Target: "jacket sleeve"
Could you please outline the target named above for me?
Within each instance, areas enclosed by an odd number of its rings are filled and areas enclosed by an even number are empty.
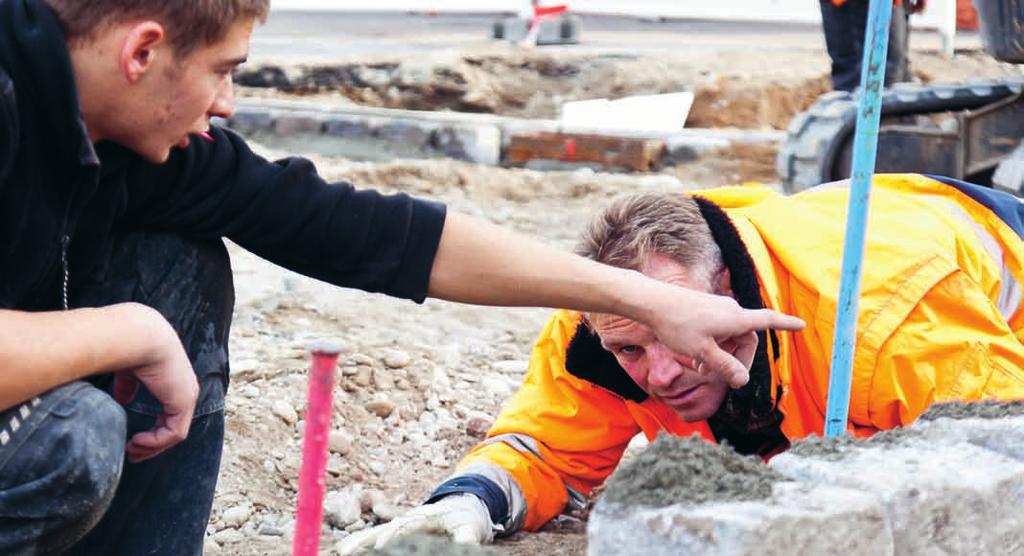
[[[951,400],[1008,399],[1024,399],[1024,347],[982,288],[962,270],[956,270],[943,277],[931,288],[884,344],[879,352],[871,382],[868,412],[872,427],[885,430],[911,423],[934,402]]]
[[[243,140],[233,132],[213,127],[211,143],[194,136],[188,149],[175,149],[170,159],[163,165],[139,165],[130,170],[127,221],[150,228],[174,230],[198,238],[218,238],[226,236],[248,250],[279,265],[334,284],[421,301],[426,295],[430,273],[445,219],[444,205],[415,199],[403,194],[386,196],[371,190],[356,190],[350,183],[326,183],[307,159],[291,158],[270,162],[252,153]]]
[[[493,522],[503,525],[507,534],[524,527],[534,531],[563,511],[566,506],[582,508],[593,488],[601,484],[614,470],[632,437],[640,430],[627,408],[624,400],[611,392],[570,375],[565,368],[565,352],[579,322],[579,315],[560,310],[552,317],[535,344],[526,377],[520,389],[506,405],[484,441],[475,447],[459,464],[457,473],[437,489],[431,501],[450,493],[488,489],[501,491],[506,512],[498,516],[490,502]],[[458,488],[458,483],[478,485],[474,488]]]
[[[18,142],[19,132],[15,94],[13,83],[4,71],[0,68],[0,189],[4,185],[13,170]]]

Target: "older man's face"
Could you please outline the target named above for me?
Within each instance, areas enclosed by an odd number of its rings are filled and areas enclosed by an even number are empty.
[[[722,403],[729,388],[726,379],[719,374],[698,372],[693,359],[675,354],[657,340],[650,328],[638,322],[612,315],[598,315],[592,321],[605,349],[613,353],[620,364],[637,384],[652,396],[670,407],[686,422],[702,421],[714,414]],[[653,255],[640,269],[643,274],[658,280],[710,293],[729,293],[700,277],[691,276],[683,266],[666,257]]]

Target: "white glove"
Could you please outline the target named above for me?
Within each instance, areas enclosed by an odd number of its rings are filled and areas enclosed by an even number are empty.
[[[348,556],[364,550],[379,549],[396,537],[419,533],[449,534],[456,543],[484,544],[491,541],[495,530],[501,531],[501,526],[492,525],[488,508],[480,498],[472,494],[464,493],[447,496],[434,503],[419,506],[385,524],[354,533],[338,543],[337,549],[342,556]]]

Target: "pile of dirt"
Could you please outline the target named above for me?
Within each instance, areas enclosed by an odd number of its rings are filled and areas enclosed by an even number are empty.
[[[930,406],[928,410],[918,418],[922,420],[929,421],[941,418],[962,419],[975,418],[994,419],[1024,415],[1024,400],[1006,401],[985,400],[973,402],[963,402],[957,401],[937,403]]]
[[[700,75],[689,62],[650,56],[609,54],[555,58],[547,54],[517,53],[503,56],[464,56],[453,61],[424,63],[414,61],[361,63],[288,67],[265,65],[240,69],[234,77],[244,95],[261,96],[260,89],[268,89],[313,100],[339,96],[358,105],[415,110],[443,110],[545,119],[557,118],[562,102],[598,98],[614,99],[632,95],[692,91],[696,94],[687,125],[691,127],[735,127],[749,129],[783,129],[793,115],[807,108],[818,95],[828,90],[829,81],[823,73],[810,78],[755,80],[743,75]]]
[[[287,94],[308,96],[333,91],[361,105],[420,110],[447,110],[537,118],[556,117],[562,101],[584,98],[615,98],[636,94],[679,91],[689,88],[691,72],[680,71],[656,59],[612,54],[555,58],[550,55],[524,51],[495,55],[464,55],[452,60],[405,60],[398,62],[353,63],[291,67],[268,65],[238,69],[234,79],[242,87],[273,88]]]
[[[687,123],[687,127],[706,128],[785,129],[792,117],[807,108],[822,94],[832,89],[828,76],[822,75],[795,83],[770,82],[766,83],[753,83],[741,76],[723,77],[711,82],[701,82],[696,89],[694,102]]]
[[[906,440],[921,435],[918,431],[903,428],[881,431],[867,438],[859,438],[846,434],[832,438],[824,438],[813,435],[795,442],[787,453],[803,457],[810,457],[832,461],[839,460],[844,452],[854,447],[871,447],[892,446],[904,443]]]
[[[683,438],[662,434],[645,450],[634,459],[620,466],[608,481],[603,500],[614,503],[660,507],[682,503],[697,504],[716,502],[759,500],[770,497],[773,484],[786,479],[757,459],[741,455],[729,447],[704,441],[698,437]]]
[[[367,556],[435,556],[439,555],[454,556],[496,556],[498,552],[490,548],[475,545],[452,542],[449,538],[433,535],[417,534],[398,538],[382,548],[369,552]]]
[[[484,113],[527,118],[556,118],[564,101],[600,98],[614,99],[632,95],[692,91],[696,95],[686,127],[761,129],[785,129],[790,119],[831,88],[827,63],[820,58],[792,53],[775,53],[778,59],[766,65],[757,58],[736,54],[720,53],[697,61],[691,56],[669,54],[575,53],[550,54],[529,50],[493,50],[477,53],[459,52],[443,58],[410,56],[402,59],[362,61],[325,65],[280,66],[270,63],[240,67],[234,76],[241,96],[301,96],[307,100],[404,109]],[[1021,74],[1019,69],[978,53],[961,53],[953,61],[931,53],[915,52],[911,59],[914,79],[921,82],[947,82]]]

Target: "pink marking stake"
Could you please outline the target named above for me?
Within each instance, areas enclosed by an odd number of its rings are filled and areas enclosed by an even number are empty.
[[[328,455],[328,441],[332,409],[334,375],[340,348],[330,343],[318,343],[312,347],[312,366],[309,379],[308,399],[299,482],[296,523],[293,546],[293,556],[314,556],[318,554],[326,480],[326,466]]]

